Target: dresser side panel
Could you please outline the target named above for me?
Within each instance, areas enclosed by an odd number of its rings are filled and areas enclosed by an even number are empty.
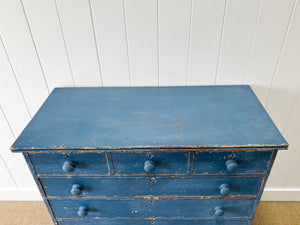
[[[29,156],[29,154],[24,152],[25,153],[22,153],[30,170],[32,175],[39,190],[42,196],[43,200],[47,207],[47,209],[50,215],[52,220],[55,225],[57,224],[57,222],[56,220],[50,204],[47,198],[46,197],[45,192],[41,183],[37,175],[31,160]]]
[[[255,202],[252,215],[252,220],[250,224],[251,224],[253,220],[257,210],[258,205],[260,202],[261,197],[263,193],[267,180],[270,174],[270,172],[274,163],[278,150],[273,150],[272,153],[271,159],[268,164],[266,172],[263,177],[263,181],[258,194],[256,199]]]

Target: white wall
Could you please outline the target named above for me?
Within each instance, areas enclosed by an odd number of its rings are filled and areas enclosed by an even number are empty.
[[[279,128],[290,144],[290,150],[279,153],[264,195],[264,200],[300,200],[300,70],[300,1],[292,0],[68,0],[0,0],[0,145],[0,199],[31,200],[41,198],[21,154],[11,154],[9,148],[54,87],[77,86],[148,86],[181,85],[235,84],[251,84],[256,93]]]

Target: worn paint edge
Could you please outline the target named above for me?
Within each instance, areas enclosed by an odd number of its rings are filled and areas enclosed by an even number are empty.
[[[237,149],[231,148],[233,149],[189,149],[183,148],[185,149],[146,149],[126,150],[122,149],[116,150],[111,151],[112,154],[113,153],[143,153],[150,152],[148,153],[155,152],[166,152],[170,153],[175,152],[205,152],[233,152],[231,151],[238,152],[243,152],[264,151],[269,151],[278,150],[274,148],[253,148]],[[91,150],[75,149],[67,149],[63,150],[53,149],[39,149],[35,150],[26,150],[18,151],[20,150],[13,151],[14,153],[19,152],[27,152],[32,154],[39,153],[99,153],[99,154],[103,153],[110,152],[110,151],[102,150],[101,149],[97,150],[89,149]]]
[[[183,149],[181,148],[188,149],[202,149],[200,150],[207,149],[230,149],[251,148],[274,148],[282,150],[287,150],[287,149],[289,145],[287,143],[284,143],[276,145],[271,144],[263,145],[250,144],[246,145],[212,145],[194,146],[192,145],[188,146],[184,145],[162,146],[150,146],[146,145],[140,146],[133,146],[113,147],[109,146],[97,147],[83,146],[85,147],[67,147],[61,146],[55,147],[57,146],[41,148],[39,147],[22,148],[18,148],[10,147],[11,151],[16,152],[20,152],[34,150],[125,150],[144,149],[142,150],[151,149]]]

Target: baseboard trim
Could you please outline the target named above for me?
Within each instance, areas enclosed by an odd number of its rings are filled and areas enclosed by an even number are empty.
[[[41,195],[37,189],[0,189],[0,201],[42,201],[42,199]]]
[[[0,190],[0,201],[42,201],[42,198],[38,190],[34,189],[4,189]],[[262,196],[262,201],[300,201],[300,189],[265,189],[265,190]]]
[[[261,199],[261,201],[300,201],[300,189],[265,189]]]

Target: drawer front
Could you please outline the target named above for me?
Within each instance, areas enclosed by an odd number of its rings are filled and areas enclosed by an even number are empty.
[[[82,175],[103,174],[107,174],[108,172],[106,159],[104,153],[71,153],[67,154],[61,153],[35,153],[30,155],[31,160],[38,175]]]
[[[142,177],[144,178],[101,178],[95,179],[73,178],[67,179],[61,178],[41,179],[41,182],[48,197],[70,197],[74,196],[89,197],[97,196],[108,197],[119,197],[142,196],[212,196],[221,196],[221,192],[225,195],[231,196],[242,195],[256,195],[258,192],[262,181],[262,177],[220,177],[216,178],[212,177],[208,177],[197,179],[188,178],[184,179],[174,178],[175,179],[167,178]]]
[[[78,215],[80,212],[80,208],[87,207],[87,218],[103,217],[108,218],[157,218],[155,217],[168,218],[180,217],[187,218],[201,218],[199,217],[212,218],[241,218],[250,217],[254,206],[254,199],[210,199],[208,200],[159,200],[155,201],[143,200],[70,200],[49,200],[55,215],[58,219],[69,218],[82,218]],[[224,207],[224,216],[216,216],[214,208],[220,206]]]
[[[193,174],[223,174],[246,173],[265,173],[269,164],[272,155],[272,151],[253,151],[249,152],[203,152],[201,153],[196,151],[193,168]]]
[[[153,153],[113,153],[112,157],[114,169],[116,175],[124,175],[129,174],[127,175],[138,174],[158,174],[162,175],[167,174],[187,174],[188,157],[188,153],[180,152],[167,153],[163,152],[157,152]],[[153,167],[155,171],[146,172],[145,167],[146,163],[150,161],[154,162]]]
[[[197,221],[193,220],[189,221],[185,220],[174,220],[170,221],[156,220],[152,222],[153,221],[144,221],[128,220],[124,220],[120,221],[120,220],[113,221],[93,220],[87,221],[89,220],[85,221],[65,221],[59,222],[59,225],[154,225],[152,224],[159,225],[210,225],[249,225],[248,221],[244,221],[240,220],[241,221],[236,221],[212,220],[199,220]]]

